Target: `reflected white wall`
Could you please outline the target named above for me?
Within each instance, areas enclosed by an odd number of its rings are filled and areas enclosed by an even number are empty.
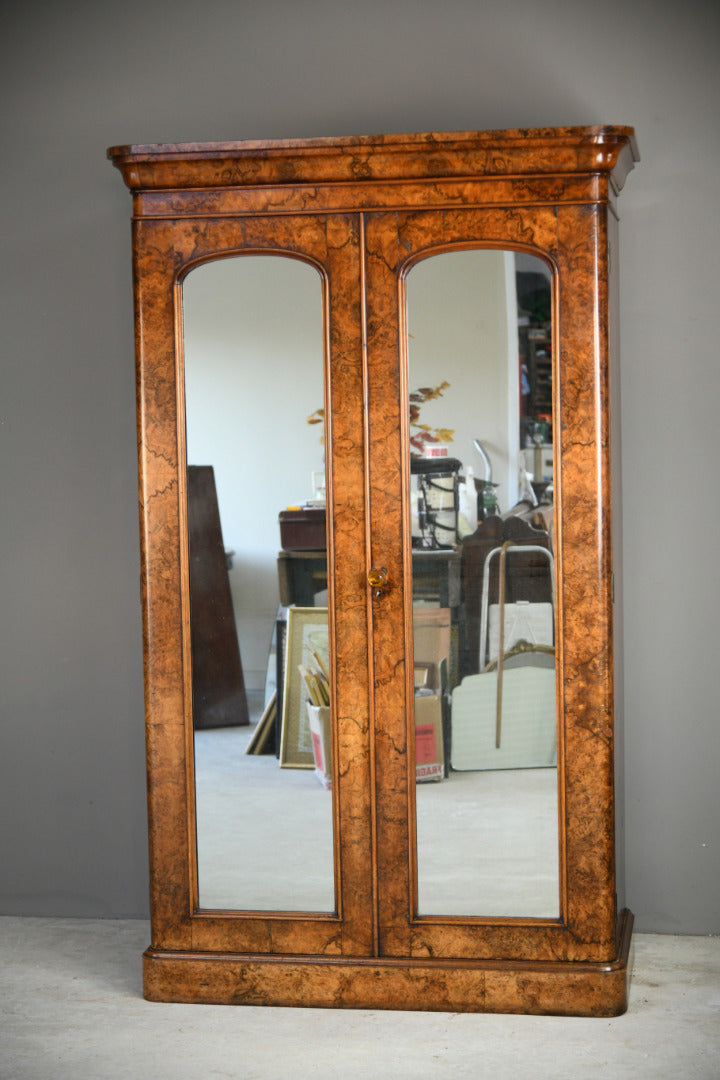
[[[479,438],[489,453],[502,511],[516,503],[519,439],[517,303],[515,289],[515,260],[513,252],[486,250],[447,252],[424,260],[412,268],[407,279],[410,390],[425,386],[434,387],[446,380],[450,385],[440,397],[421,406],[420,421],[435,427],[454,429],[453,441],[448,444],[449,454],[474,470],[476,476],[484,477],[484,465],[472,441]]]
[[[187,463],[214,466],[225,549],[236,551],[230,577],[246,685],[250,690],[264,688],[270,639],[278,603],[277,554],[280,548],[279,512],[312,496],[311,471],[323,468],[322,425],[309,426],[307,416],[323,405],[322,281],[316,268],[295,259],[273,256],[243,256],[206,263],[189,274],[183,287],[187,441]]]

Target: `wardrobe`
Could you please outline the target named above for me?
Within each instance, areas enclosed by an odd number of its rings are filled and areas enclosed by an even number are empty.
[[[631,127],[592,127],[113,147],[108,153],[132,195],[152,936],[144,957],[145,997],[159,1001],[615,1016],[626,1009],[632,919],[623,897],[617,330],[618,196],[638,156]],[[279,532],[264,563],[258,555],[261,505],[270,530],[295,502],[325,509],[325,592],[315,604],[287,608],[285,721],[306,724],[295,667],[316,667],[326,686],[327,786],[312,769],[269,755],[232,758],[220,745],[221,770],[205,775],[205,736],[194,725],[187,477],[189,466],[214,466],[226,544],[235,549],[231,574],[240,623],[282,552]],[[550,665],[541,677],[549,695],[552,756],[535,768],[488,764],[467,770],[453,766],[453,704],[465,679],[482,680],[484,663],[463,664],[467,638],[460,553],[484,517],[524,505],[532,528],[545,528],[544,551],[552,551]],[[520,344],[523,334],[541,342],[548,372],[542,414],[528,413]],[[254,648],[261,668],[272,636],[256,612],[239,632],[246,686]],[[418,458],[426,471],[448,469],[435,506],[418,486]],[[237,801],[223,801],[221,826],[206,828],[222,772]],[[546,308],[539,314],[519,285],[524,279],[544,290]],[[422,524],[446,515],[448,532],[428,541]],[[432,592],[433,575],[456,574],[439,601]],[[428,783],[418,768],[430,755],[442,765]],[[263,441],[289,440],[277,463]],[[291,651],[298,633],[319,662]],[[282,485],[295,467],[308,487]],[[547,476],[532,472],[541,445]],[[242,778],[250,762],[268,777]],[[310,470],[319,471],[321,492],[310,490]],[[207,309],[223,288],[223,313]],[[239,492],[251,518],[230,505]],[[226,871],[238,885],[213,885]],[[275,805],[276,786],[292,785]],[[242,341],[228,343],[242,321]],[[253,891],[267,872],[268,890]]]

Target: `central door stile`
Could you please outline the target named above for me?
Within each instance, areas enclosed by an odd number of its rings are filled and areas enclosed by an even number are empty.
[[[377,799],[375,725],[376,706],[375,701],[375,669],[373,646],[373,599],[379,596],[372,583],[375,572],[372,561],[373,555],[371,510],[370,402],[369,395],[370,380],[368,366],[367,260],[366,229],[366,213],[360,212],[359,217],[360,300],[360,320],[362,343],[364,454],[365,526],[365,562],[364,567],[368,588],[366,592],[366,609],[369,640],[367,658],[369,768],[370,834],[372,870],[371,876],[372,898],[372,957],[379,957],[378,859],[377,828]]]
[[[400,320],[398,267],[400,256],[395,213],[367,214],[365,236],[367,268],[367,329],[369,498],[371,537],[371,569],[382,574],[381,587],[368,587],[372,633],[374,758],[377,850],[378,949],[381,956],[407,955],[410,944],[411,849],[409,780],[413,751],[408,736],[408,718],[413,705],[407,688],[412,625],[406,611],[409,575],[405,545],[406,486],[402,464],[407,455],[406,426],[402,405],[407,393],[400,366]]]
[[[328,571],[330,630],[333,643],[335,674],[333,691],[335,708],[334,775],[338,778],[335,806],[335,855],[338,907],[342,928],[342,953],[346,956],[370,956],[374,954],[374,861],[371,751],[368,632],[364,571],[367,560],[367,515],[365,406],[363,264],[360,217],[351,214],[326,217],[329,283],[327,330],[330,362],[326,392],[326,434],[328,454]]]

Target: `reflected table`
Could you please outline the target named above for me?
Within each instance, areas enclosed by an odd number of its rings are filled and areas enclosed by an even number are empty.
[[[450,609],[453,623],[457,622],[461,599],[461,552],[455,549],[436,550],[414,550],[412,554],[413,586],[413,600],[420,600]],[[309,551],[281,550],[278,556],[278,568],[280,603],[284,606],[314,606],[315,594],[327,588],[327,559],[325,550]]]

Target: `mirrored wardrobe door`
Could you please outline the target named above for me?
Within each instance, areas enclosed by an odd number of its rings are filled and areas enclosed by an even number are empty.
[[[519,950],[529,931],[535,947],[550,957],[560,938],[562,845],[560,830],[561,781],[557,770],[558,717],[555,660],[556,632],[552,422],[555,279],[551,255],[556,241],[551,214],[506,222],[503,213],[466,212],[372,217],[368,220],[368,326],[398,325],[397,342],[383,331],[369,348],[371,449],[388,441],[394,420],[400,465],[394,477],[385,456],[372,458],[373,561],[388,566],[389,587],[373,604],[376,671],[376,742],[384,747],[383,780],[378,784],[379,840],[399,854],[394,863],[408,870],[380,882],[382,943],[385,951],[475,956]],[[403,634],[412,662],[401,673],[393,662],[393,643]],[[396,403],[393,417],[387,400],[373,404],[372,385],[391,387]],[[396,826],[404,815],[407,831]]]
[[[366,882],[369,859],[369,799],[354,799],[353,788],[366,791],[368,751],[358,726],[342,720],[366,694],[367,668],[354,662],[367,651],[364,581],[347,572],[363,549],[363,472],[362,359],[357,313],[359,300],[357,225],[351,218],[279,220],[184,223],[170,233],[164,223],[144,223],[138,230],[138,259],[150,264],[139,284],[139,307],[152,321],[153,335],[141,334],[140,362],[146,405],[142,420],[146,479],[178,453],[180,485],[160,484],[144,501],[147,562],[175,580],[182,600],[183,626],[170,627],[171,599],[154,585],[148,601],[148,632],[169,671],[149,670],[149,693],[169,708],[168,687],[185,698],[169,724],[152,725],[148,734],[153,778],[165,776],[168,761],[186,781],[176,803],[186,809],[187,832],[167,815],[166,790],[158,783],[150,786],[153,841],[164,871],[164,888],[176,888],[168,922],[162,896],[154,907],[158,948],[186,921],[177,914],[181,894],[197,948],[209,947],[221,937],[229,949],[334,953],[366,947],[371,937],[371,909]],[[315,773],[304,669],[322,669],[328,750],[323,784]],[[216,642],[231,636],[244,684],[220,691],[227,678],[198,679],[201,664],[223,663]],[[288,507],[308,504],[324,519],[311,548],[284,529]],[[246,753],[260,715],[272,700],[275,681],[278,741],[264,754]],[[306,597],[300,576],[290,577],[287,563],[313,559],[319,586]],[[180,519],[180,542],[161,543],[160,520]],[[213,539],[220,562],[208,588],[201,577]],[[280,678],[270,657],[282,623]],[[253,724],[244,725],[240,697],[251,700]],[[356,403],[339,409],[333,420],[333,401]],[[212,505],[209,519],[197,511],[203,503]],[[220,604],[222,590],[229,593],[230,606]],[[180,409],[165,408],[168,393]],[[342,753],[348,762],[339,780]]]
[[[329,661],[326,591],[301,597],[303,615],[288,620],[279,608],[279,521],[288,506],[316,498],[310,513],[321,521],[315,546],[326,555],[325,514],[317,493],[325,491],[323,424],[309,426],[305,418],[322,411],[324,350],[322,280],[314,265],[278,255],[248,254],[205,263],[191,271],[182,283],[193,706],[198,895],[200,909],[335,911],[332,795],[314,782],[310,722],[302,670],[319,670],[324,690]],[[252,725],[243,727],[238,698],[243,691],[250,700]],[[278,635],[292,666],[280,665],[284,684],[278,688]],[[235,657],[241,657],[244,691],[237,686]],[[255,734],[260,719],[267,733]],[[297,514],[298,527],[308,527]]]
[[[475,247],[436,254],[414,264],[406,277],[409,442],[410,446],[417,906],[418,915],[559,917],[558,795],[552,475],[552,275],[546,262],[522,252]]]

